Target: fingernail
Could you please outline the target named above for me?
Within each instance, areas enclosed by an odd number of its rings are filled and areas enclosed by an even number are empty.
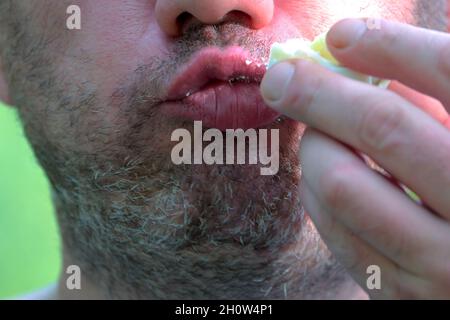
[[[340,22],[333,26],[328,35],[327,38],[329,44],[338,49],[344,49],[353,46],[356,42],[360,40],[365,33],[367,29],[367,25],[365,21],[361,19],[347,19]]]
[[[268,70],[261,84],[261,89],[262,95],[265,100],[269,102],[274,103],[281,100],[286,90],[290,83],[295,71],[295,67],[292,63],[286,62],[282,62],[277,64]]]

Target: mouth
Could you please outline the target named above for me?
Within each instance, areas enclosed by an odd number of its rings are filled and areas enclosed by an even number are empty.
[[[171,116],[196,121],[201,121],[205,127],[218,129],[222,131],[229,129],[244,129],[265,127],[275,121],[280,115],[265,104],[261,96],[259,87],[266,70],[266,65],[251,58],[249,53],[240,47],[232,47],[224,50],[216,47],[203,49],[190,60],[174,78],[169,87],[163,110]]]

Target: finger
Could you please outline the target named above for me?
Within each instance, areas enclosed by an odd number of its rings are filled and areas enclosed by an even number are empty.
[[[332,54],[344,65],[352,69],[379,77],[398,80],[410,87],[434,97],[441,101],[446,107],[450,107],[450,93],[448,89],[450,85],[450,35],[405,24],[384,20],[377,20],[377,28],[370,28],[367,19],[346,19],[337,23],[330,31],[327,37],[327,43]]]
[[[433,264],[434,261],[442,261],[442,257],[448,256],[447,244],[450,243],[450,226],[437,217],[427,213],[425,209],[417,205],[395,187],[380,176],[366,167],[348,148],[338,142],[315,130],[309,129],[302,138],[300,156],[302,167],[302,178],[308,187],[326,212],[356,235],[375,248],[388,258],[414,274],[433,274],[443,266]]]
[[[374,161],[415,192],[436,212],[450,219],[450,136],[450,132],[430,116],[395,93],[349,79],[329,71],[313,63],[301,59],[280,63],[269,70],[266,74],[261,85],[262,93],[267,105],[284,114],[321,131],[369,155]],[[283,79],[288,81],[283,84]]]
[[[439,122],[444,125],[446,125],[449,115],[445,108],[443,106],[441,102],[431,97],[414,90],[397,81],[392,81],[389,87],[390,90],[396,93],[404,98],[414,105],[418,107]]]
[[[427,287],[421,278],[414,275],[403,269],[353,233],[346,227],[338,221],[323,208],[318,200],[302,178],[301,185],[301,198],[307,214],[310,216],[322,238],[329,249],[340,263],[344,266],[350,275],[360,286],[365,291],[369,294],[372,299],[391,299],[414,298],[424,297],[419,293]],[[379,268],[380,274],[380,288],[374,288],[370,286],[368,269],[375,266]]]
[[[382,297],[386,298],[395,296],[391,293],[398,291],[392,289],[398,278],[396,274],[399,270],[395,264],[371,248],[365,243],[350,233],[342,224],[338,223],[333,219],[320,207],[319,203],[302,179],[301,184],[301,198],[307,214],[310,216],[316,228],[329,249],[350,275],[359,285],[366,292],[373,298]],[[380,290],[368,290],[366,271],[368,267],[373,265],[378,266],[382,272]]]

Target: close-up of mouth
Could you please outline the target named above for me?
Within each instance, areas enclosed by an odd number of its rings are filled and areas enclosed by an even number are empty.
[[[0,0],[0,269],[0,303],[10,304],[13,312],[32,308],[17,308],[15,300],[145,300],[145,311],[163,319],[236,318],[247,315],[273,319],[292,319],[311,302],[314,316],[329,310],[336,317],[340,303],[321,309],[320,300],[344,302],[343,314],[366,315],[344,300],[450,300],[450,0],[73,0]],[[375,307],[368,301],[367,310],[385,317],[389,309]],[[128,317],[133,308],[121,308]]]
[[[225,49],[210,47],[200,51],[185,65],[170,84],[163,110],[171,116],[185,119],[201,121],[205,127],[216,128],[220,130],[242,128],[240,129],[257,128],[267,126],[277,119],[280,115],[265,105],[261,96],[259,88],[262,79],[266,71],[266,65],[262,62],[253,60],[249,54],[240,47],[232,47]]]

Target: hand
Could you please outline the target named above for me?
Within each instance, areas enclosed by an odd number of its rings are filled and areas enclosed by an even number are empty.
[[[306,210],[330,249],[359,284],[372,298],[450,298],[450,130],[449,112],[450,108],[450,35],[393,22],[381,21],[381,29],[368,30],[365,20],[347,19],[336,24],[329,33],[327,43],[334,56],[345,66],[364,73],[397,81],[386,90],[345,78],[308,61],[294,60],[278,64],[269,70],[261,86],[263,96],[269,106],[290,117],[307,124],[308,128],[301,142],[300,155],[302,166],[301,196]],[[361,160],[360,153],[366,154],[397,180],[411,189],[423,200],[423,205],[413,201],[400,189]],[[381,290],[367,290],[366,283],[368,275],[366,271],[371,264],[381,268]]]

